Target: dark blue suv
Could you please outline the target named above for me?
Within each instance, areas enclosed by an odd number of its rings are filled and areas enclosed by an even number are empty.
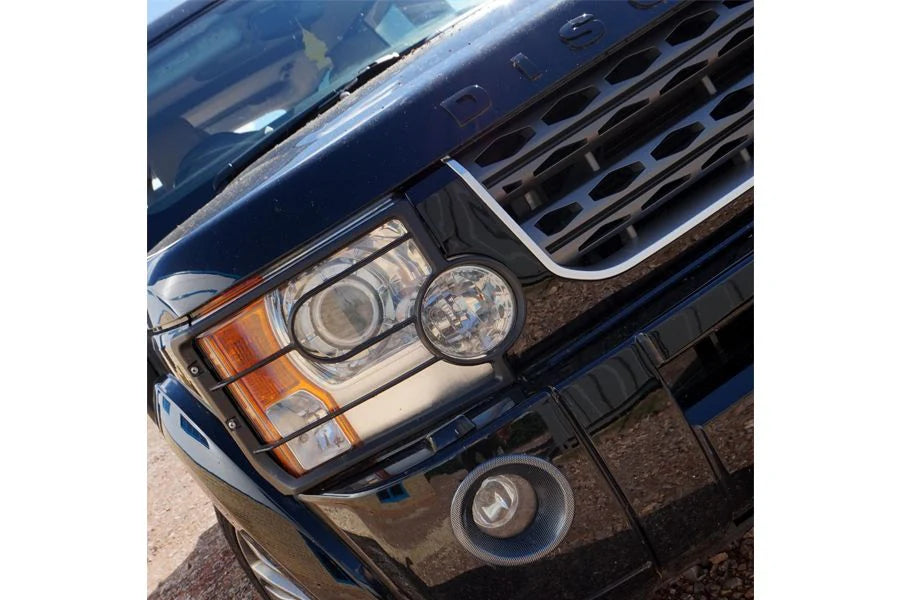
[[[753,2],[446,0],[186,2],[148,26],[148,413],[212,499],[229,542],[260,591],[271,599],[639,598],[753,526]]]

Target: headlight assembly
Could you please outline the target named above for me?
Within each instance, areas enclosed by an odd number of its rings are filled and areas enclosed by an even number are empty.
[[[355,398],[361,385],[372,388],[388,381],[393,374],[413,369],[431,356],[418,337],[413,320],[416,299],[422,285],[431,272],[430,265],[400,220],[389,221],[272,291],[231,318],[200,335],[196,341],[222,379],[233,380],[227,387],[265,442],[275,442],[328,415]],[[352,448],[360,439],[347,417],[341,415],[275,449],[281,464],[296,476]]]
[[[339,424],[331,420],[288,442],[287,446],[302,465],[310,467],[321,463],[350,449],[351,443]],[[318,398],[307,391],[301,391],[270,406],[266,411],[266,415],[281,435],[285,436],[328,415],[328,407]]]
[[[195,341],[220,378],[217,387],[226,387],[249,421],[285,469],[297,476],[424,410],[473,381],[485,381],[493,371],[489,365],[469,370],[452,364],[436,365],[439,359],[459,365],[488,362],[507,349],[522,318],[521,292],[509,283],[512,277],[504,268],[489,261],[454,263],[434,275],[432,264],[399,219],[392,219],[319,261],[198,336]],[[376,407],[361,406],[361,401],[399,385],[407,385],[405,396],[386,398]],[[439,380],[407,379],[428,366],[441,367]]]

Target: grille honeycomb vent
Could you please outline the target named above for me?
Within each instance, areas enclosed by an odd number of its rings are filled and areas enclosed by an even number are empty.
[[[639,243],[645,217],[658,229],[676,205],[686,206],[684,199],[731,170],[752,170],[753,119],[753,3],[702,2],[685,7],[533,105],[455,158],[526,234],[555,263],[570,268],[589,268],[614,261],[618,252],[625,256],[629,247]]]

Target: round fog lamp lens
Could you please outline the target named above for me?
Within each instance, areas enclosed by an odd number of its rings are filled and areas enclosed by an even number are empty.
[[[535,516],[537,503],[534,490],[528,481],[518,475],[497,475],[487,477],[481,484],[474,497],[472,507],[473,520],[480,529],[492,537],[505,538],[517,535],[526,529]]]
[[[512,288],[503,277],[491,269],[480,265],[461,265],[450,268],[436,276],[424,293],[420,315],[422,329],[429,342],[441,353],[448,357],[463,360],[476,360],[485,357],[507,339],[515,323],[516,303]]]

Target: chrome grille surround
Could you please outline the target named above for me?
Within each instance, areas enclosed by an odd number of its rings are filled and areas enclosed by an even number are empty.
[[[444,160],[522,241],[550,271],[574,279],[602,279],[623,272],[666,245],[753,186],[753,4],[701,2],[680,11],[644,35],[626,45],[458,155]]]

